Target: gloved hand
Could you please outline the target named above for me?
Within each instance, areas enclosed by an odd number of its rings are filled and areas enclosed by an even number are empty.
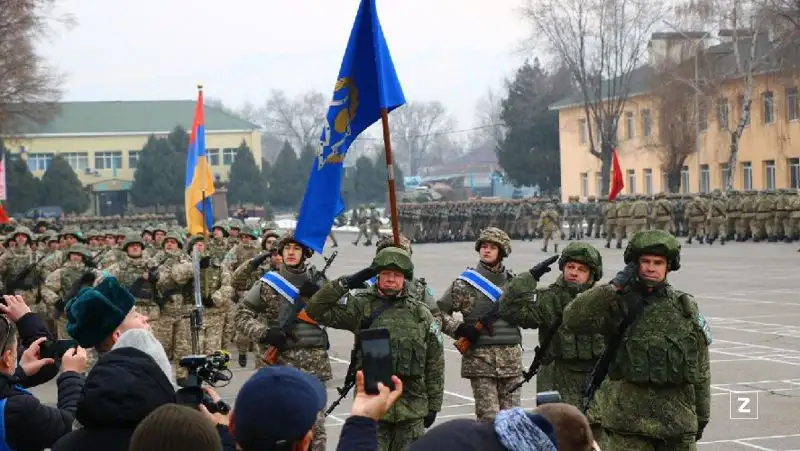
[[[538,281],[545,274],[551,271],[550,267],[557,261],[559,257],[558,255],[555,255],[537,264],[532,268],[529,271],[536,281]]]
[[[429,411],[424,418],[424,426],[426,429],[433,425],[436,419],[437,414],[438,413],[433,411]]]
[[[264,261],[270,257],[270,253],[269,252],[265,252],[260,254],[249,261],[249,266],[253,269],[255,269],[259,267]]]
[[[700,422],[698,426],[698,430],[696,434],[696,441],[700,441],[702,438],[704,430],[706,427],[708,423],[706,422]]]
[[[149,270],[148,271],[148,281],[152,282],[154,285],[158,280],[158,275],[156,270],[152,269],[151,269]]]
[[[347,289],[359,288],[368,280],[376,275],[377,273],[373,267],[369,267],[364,269],[363,269],[352,275],[346,276],[341,279]]]
[[[199,263],[199,267],[202,269],[206,269],[210,266],[211,258],[210,256],[205,256],[200,259]]]
[[[631,283],[637,274],[638,270],[638,264],[635,262],[631,262],[613,278],[609,283],[618,289],[616,290],[621,290]]]
[[[319,285],[311,281],[305,281],[299,289],[300,296],[305,297],[312,297],[320,289]]]
[[[480,333],[473,324],[461,323],[457,328],[454,335],[458,338],[464,338],[473,343],[477,342],[480,336]]]
[[[287,340],[287,336],[279,327],[273,327],[266,330],[262,335],[260,342],[267,345],[276,347],[277,349],[282,350],[285,348]]]

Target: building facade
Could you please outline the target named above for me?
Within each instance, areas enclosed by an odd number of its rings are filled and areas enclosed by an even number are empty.
[[[101,215],[123,213],[128,203],[128,192],[133,182],[140,152],[150,136],[166,137],[178,124],[190,132],[194,114],[195,100],[178,100],[174,101],[65,102],[58,104],[58,112],[49,123],[13,137],[5,137],[5,144],[11,154],[20,154],[34,175],[41,178],[54,156],[60,155],[67,160],[91,195],[91,209],[86,213]],[[209,161],[214,175],[225,181],[239,145],[244,141],[252,151],[257,164],[261,165],[261,132],[258,126],[213,107],[205,106],[206,145]]]
[[[800,104],[798,100],[799,76],[792,74],[764,71],[753,79],[749,119],[740,139],[736,170],[733,176],[733,188],[739,190],[759,190],[783,188],[800,188]],[[619,121],[617,151],[625,183],[623,193],[650,195],[667,190],[667,178],[663,162],[666,154],[658,139],[659,110],[657,101],[650,93],[651,68],[638,68],[632,78],[631,95],[627,98]],[[680,193],[708,192],[716,189],[724,189],[731,174],[728,164],[730,153],[731,134],[743,115],[744,83],[741,79],[732,79],[720,84],[711,98],[700,97],[698,113],[687,126],[699,127],[700,133],[696,145],[697,150],[686,158],[680,177]],[[565,200],[569,195],[598,196],[610,182],[601,178],[601,161],[589,152],[588,128],[597,126],[587,121],[582,102],[572,97],[550,107],[559,112],[562,193]]]

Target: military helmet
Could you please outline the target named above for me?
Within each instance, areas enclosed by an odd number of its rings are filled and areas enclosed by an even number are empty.
[[[199,241],[205,241],[205,235],[201,233],[198,233],[188,238],[185,245],[187,252],[192,253],[195,244]]]
[[[595,282],[601,280],[603,273],[603,269],[602,256],[598,250],[590,244],[578,242],[574,242],[565,247],[558,261],[559,269],[563,271],[567,263],[572,261],[584,264],[590,268]]]
[[[160,223],[156,225],[152,228],[153,233],[160,231],[166,234],[167,232],[168,234],[168,228],[166,224]]]
[[[164,238],[161,244],[162,244],[162,249],[168,239],[172,239],[176,241],[177,242],[179,247],[183,247],[184,241],[183,237],[178,233],[175,231],[171,231],[166,233]]]
[[[677,271],[680,267],[680,256],[681,246],[678,240],[670,233],[660,230],[650,230],[636,233],[630,240],[624,252],[624,262],[627,264],[637,261],[640,256],[645,254],[656,255],[664,257],[668,260],[668,269],[671,271]]]
[[[249,236],[256,240],[259,238],[259,234],[257,229],[255,227],[247,225],[244,225],[241,229],[239,235],[244,235]]]
[[[85,245],[81,244],[77,244],[70,246],[67,250],[66,255],[68,256],[71,254],[77,254],[82,255],[85,259],[89,259],[93,257],[93,256],[89,249]]]
[[[590,196],[588,196],[587,200],[590,202],[594,202],[596,201],[596,197],[592,195]]]
[[[145,243],[141,236],[134,233],[131,233],[126,236],[122,246],[122,250],[127,250],[127,247],[132,244],[140,244],[143,248],[145,245]]]
[[[69,235],[73,236],[80,242],[84,242],[84,236],[80,229],[77,227],[70,227],[63,229],[60,234],[60,236],[64,237]]]
[[[376,255],[371,266],[378,272],[389,269],[397,270],[403,273],[406,278],[410,280],[413,279],[414,267],[410,254],[401,248],[390,246],[379,251]]]
[[[12,233],[9,237],[9,238],[14,239],[17,235],[22,234],[26,236],[27,236],[29,242],[33,242],[33,235],[31,231],[28,227],[22,226],[17,226]]]
[[[280,240],[276,243],[275,248],[281,255],[284,248],[288,243],[294,243],[302,247],[303,251],[303,256],[306,258],[310,258],[314,253],[312,249],[305,245],[299,242],[294,239],[294,232],[292,229],[279,239]]]
[[[242,221],[237,218],[232,218],[227,221],[228,229],[236,229],[240,230],[243,228],[244,224]]]
[[[268,238],[273,237],[280,240],[281,236],[280,234],[277,230],[273,229],[268,229],[265,231],[263,231],[263,236],[261,237],[265,240]]]
[[[227,222],[223,220],[217,220],[213,225],[211,229],[213,231],[214,229],[218,228],[223,231],[223,235],[227,237],[229,234],[229,230]]]
[[[90,239],[93,238],[103,237],[104,235],[97,230],[95,229],[91,229],[86,233],[86,237]]]
[[[399,235],[399,246],[395,245],[394,240],[393,234],[385,234],[377,241],[376,246],[376,254],[382,250],[388,247],[398,247],[404,250],[410,254],[408,255],[413,255],[413,253],[410,240],[402,234]]]
[[[482,243],[487,242],[493,243],[500,247],[502,252],[501,257],[503,258],[509,256],[512,250],[511,245],[511,241],[508,235],[502,230],[496,227],[488,227],[482,230],[475,244],[475,251],[479,252]]]

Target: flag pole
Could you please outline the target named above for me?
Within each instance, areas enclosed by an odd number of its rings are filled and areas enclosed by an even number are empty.
[[[385,157],[387,169],[388,186],[389,194],[390,218],[392,229],[394,244],[400,246],[400,240],[396,198],[392,151],[391,146],[390,133],[388,117],[388,110],[385,108],[381,108],[381,119],[385,152]]]
[[[203,221],[203,235],[204,239],[208,239],[207,220],[206,196],[206,192],[207,186],[206,187],[205,177],[203,177],[202,196],[201,200]],[[202,84],[197,85],[200,97],[202,98],[203,88]]]

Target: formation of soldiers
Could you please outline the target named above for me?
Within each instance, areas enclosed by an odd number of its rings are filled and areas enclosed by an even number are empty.
[[[20,220],[19,224],[33,229],[38,224],[46,224],[48,227],[60,229],[62,227],[78,227],[85,231],[93,229],[104,230],[117,228],[123,226],[139,229],[146,227],[149,224],[165,224],[171,227],[177,226],[178,222],[174,214],[142,214],[122,216],[120,215],[100,216],[80,216],[72,215],[61,218],[50,220],[41,220],[37,218],[27,218]]]
[[[491,226],[503,228],[513,240],[531,240],[538,238],[565,239],[606,238],[608,245],[616,238],[616,247],[621,248],[623,239],[640,230],[659,229],[687,239],[688,243],[696,242],[712,244],[717,241],[792,242],[800,239],[800,197],[798,190],[790,189],[779,190],[714,192],[700,195],[660,193],[652,196],[638,195],[621,195],[613,202],[592,195],[582,202],[578,196],[570,196],[566,204],[559,199],[542,197],[515,200],[487,199],[398,204],[398,217],[401,229],[407,232],[413,243],[475,240],[479,231]]]

